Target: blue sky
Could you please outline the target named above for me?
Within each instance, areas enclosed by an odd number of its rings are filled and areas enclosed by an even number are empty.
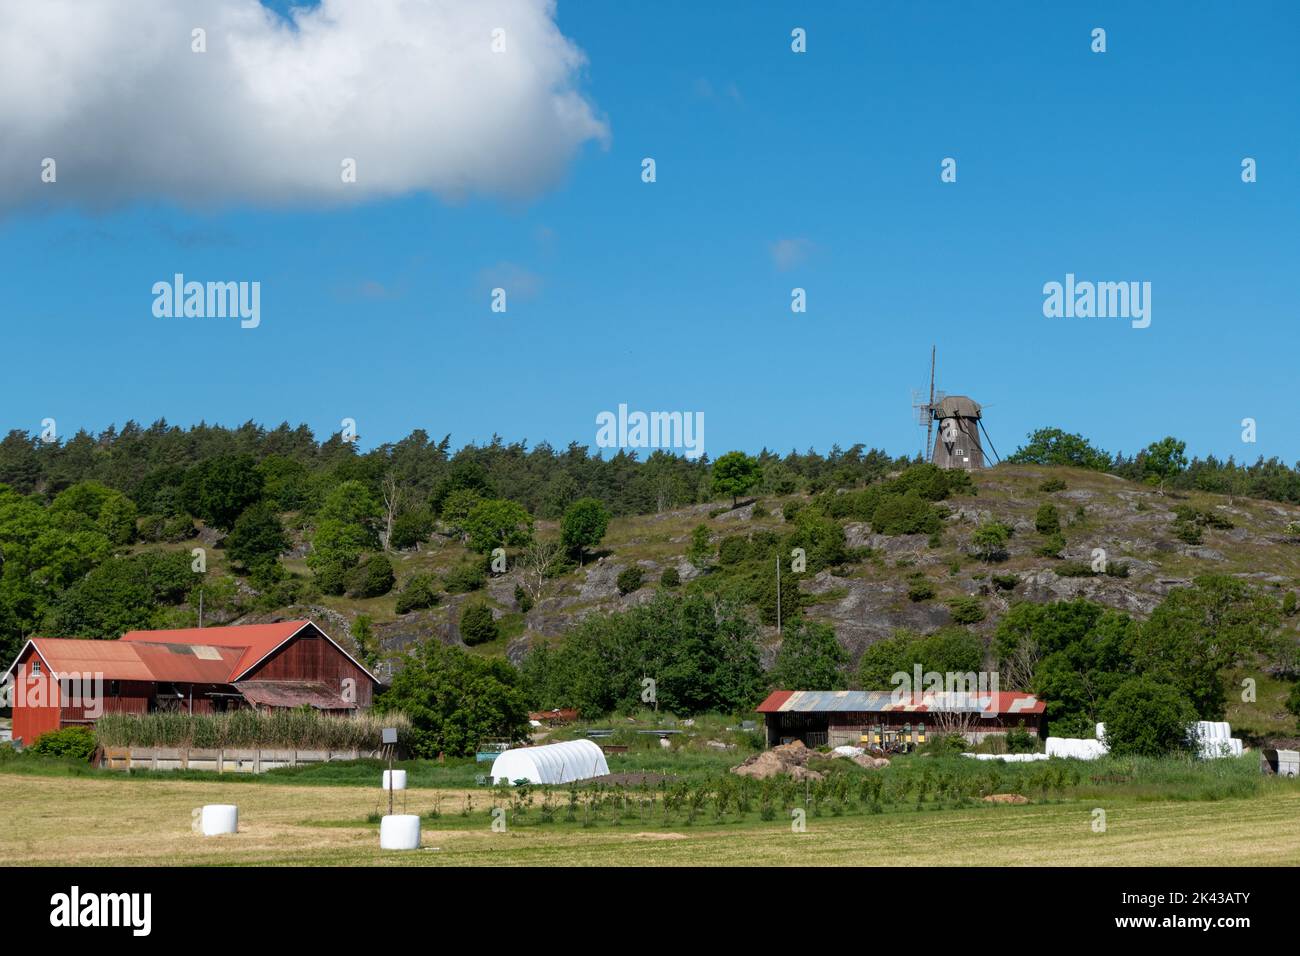
[[[926,385],[931,342],[938,345],[939,387],[984,402],[988,433],[1005,456],[1035,427],[1055,424],[1127,453],[1171,432],[1198,454],[1300,458],[1291,439],[1300,241],[1299,6],[1158,3],[1154,4],[659,2],[650,5],[560,0],[558,27],[588,57],[578,87],[608,127],[607,143],[586,142],[559,176],[527,197],[410,195],[350,206],[175,203],[145,198],[106,208],[20,206],[0,211],[0,274],[7,328],[0,427],[36,430],[51,416],[64,433],[126,421],[307,423],[322,437],[354,417],[364,446],[398,439],[417,426],[461,444],[491,437],[593,444],[602,409],[703,411],[707,451],[878,446],[902,455],[923,445],[910,408],[911,390]],[[151,286],[179,272],[198,280],[260,280],[262,325],[153,317]],[[1042,286],[1068,273],[1098,281],[1150,281],[1152,326],[1138,330],[1122,319],[1045,319]],[[489,311],[489,288],[503,283],[510,297],[506,315]],[[808,313],[791,314],[790,289],[807,289]],[[808,53],[790,52],[791,28],[807,29]],[[1241,183],[1242,157],[1258,160],[1258,183]],[[943,157],[958,160],[957,183],[939,182]],[[1258,420],[1258,444],[1241,442],[1242,418]],[[1090,30],[1107,29],[1107,53],[1090,52]],[[658,182],[640,181],[644,156],[656,158]]]

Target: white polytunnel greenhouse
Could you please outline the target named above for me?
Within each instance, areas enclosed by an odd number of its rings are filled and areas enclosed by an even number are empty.
[[[491,770],[492,784],[525,780],[537,784],[559,784],[601,776],[610,773],[604,752],[590,740],[582,739],[533,747],[511,749],[503,752],[494,760]]]

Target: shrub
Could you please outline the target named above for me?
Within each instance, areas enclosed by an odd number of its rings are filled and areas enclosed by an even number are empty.
[[[985,619],[985,612],[978,598],[971,596],[964,596],[949,600],[947,604],[950,609],[954,624],[965,625],[978,623]]]
[[[477,590],[483,586],[486,580],[486,571],[482,561],[471,559],[462,562],[442,575],[444,587],[449,593],[466,593]]]
[[[345,588],[347,596],[355,598],[372,598],[382,596],[392,590],[396,580],[391,561],[384,554],[375,554],[347,573],[345,579]]]
[[[433,530],[434,520],[432,513],[426,509],[417,509],[399,514],[393,523],[389,546],[399,550],[411,549],[428,539]]]
[[[922,602],[932,599],[936,593],[933,587],[928,581],[922,580],[917,580],[910,584],[908,590],[908,596],[911,601],[916,602]]]
[[[1041,534],[1049,536],[1060,532],[1060,523],[1059,514],[1055,506],[1049,503],[1044,503],[1038,508],[1035,518],[1035,528]]]
[[[632,565],[622,570],[617,577],[617,587],[620,594],[625,595],[637,591],[643,584],[643,571],[638,565]]]
[[[1034,752],[1036,748],[1036,740],[1035,736],[1026,731],[1022,724],[1007,731],[1005,741],[1008,752],[1013,754]]]
[[[1060,557],[1060,553],[1066,546],[1066,542],[1062,534],[1058,531],[1047,535],[1042,544],[1036,549],[1039,556],[1051,558],[1055,559]]]
[[[796,518],[801,510],[805,507],[805,503],[800,500],[791,500],[784,503],[782,507],[782,515],[784,520],[788,522],[793,522]]]
[[[1096,573],[1088,562],[1081,561],[1070,560],[1062,562],[1053,569],[1059,577],[1094,577]]]
[[[534,601],[532,595],[520,585],[516,584],[514,591],[514,597],[516,605],[521,613],[526,614],[531,610],[534,605]]]
[[[469,647],[493,641],[499,636],[499,628],[491,609],[485,602],[468,603],[463,609],[458,628],[462,639]]]
[[[662,573],[660,581],[663,586],[669,588],[675,588],[681,585],[680,575],[676,567],[670,567],[665,569]]]
[[[1039,491],[1045,493],[1051,493],[1065,490],[1067,486],[1063,479],[1053,477],[1045,480],[1039,485]]]
[[[67,757],[79,760],[89,760],[95,749],[95,736],[92,730],[82,727],[72,727],[48,732],[38,736],[29,749],[31,753],[49,757]]]
[[[993,574],[992,580],[996,588],[1000,590],[1013,590],[1019,582],[1019,577],[1014,574]]]
[[[770,514],[769,510],[760,502],[755,502],[752,508],[751,514],[753,518],[765,518]]]
[[[720,564],[725,566],[738,564],[746,560],[749,556],[750,547],[749,542],[744,536],[734,535],[723,538],[719,544],[718,553],[718,559]]]
[[[931,534],[941,529],[942,514],[934,504],[913,491],[902,494],[887,494],[882,497],[871,520],[872,530],[878,533],[888,535],[915,534]]]
[[[1190,750],[1192,745],[1189,729],[1198,717],[1191,702],[1169,683],[1147,676],[1130,678],[1119,686],[1102,707],[1101,717],[1106,726],[1105,742],[1113,755],[1120,756],[1143,756],[1156,757]]]
[[[426,574],[416,574],[407,580],[397,598],[395,611],[399,614],[405,614],[415,610],[428,608],[437,604],[438,597],[433,576]]]
[[[981,523],[975,530],[972,536],[972,545],[974,552],[981,560],[988,561],[998,560],[1006,556],[1006,545],[1012,534],[1012,529],[1002,523],[995,520],[990,519]]]

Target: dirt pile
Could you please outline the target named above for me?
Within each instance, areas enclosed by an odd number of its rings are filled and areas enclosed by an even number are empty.
[[[817,751],[809,749],[800,741],[794,741],[790,743],[777,746],[748,758],[741,764],[731,771],[736,774],[761,780],[777,776],[785,775],[797,780],[819,780],[824,777],[821,773],[807,769],[806,764],[808,760],[819,755]]]

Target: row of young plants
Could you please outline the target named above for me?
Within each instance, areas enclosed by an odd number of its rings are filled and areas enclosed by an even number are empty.
[[[813,818],[913,810],[936,810],[972,806],[992,793],[1018,793],[1039,802],[1061,798],[1084,779],[1080,767],[1056,763],[1010,767],[989,763],[943,766],[939,760],[918,769],[900,768],[897,772],[860,770],[837,763],[823,768],[824,778],[797,780],[784,776],[759,780],[728,774],[705,780],[663,780],[653,785],[572,784],[565,787],[501,784],[482,794],[465,794],[458,802],[438,800],[425,817],[503,820],[506,826],[537,826],[561,823],[589,826],[634,824],[671,826],[785,819],[796,809]]]

